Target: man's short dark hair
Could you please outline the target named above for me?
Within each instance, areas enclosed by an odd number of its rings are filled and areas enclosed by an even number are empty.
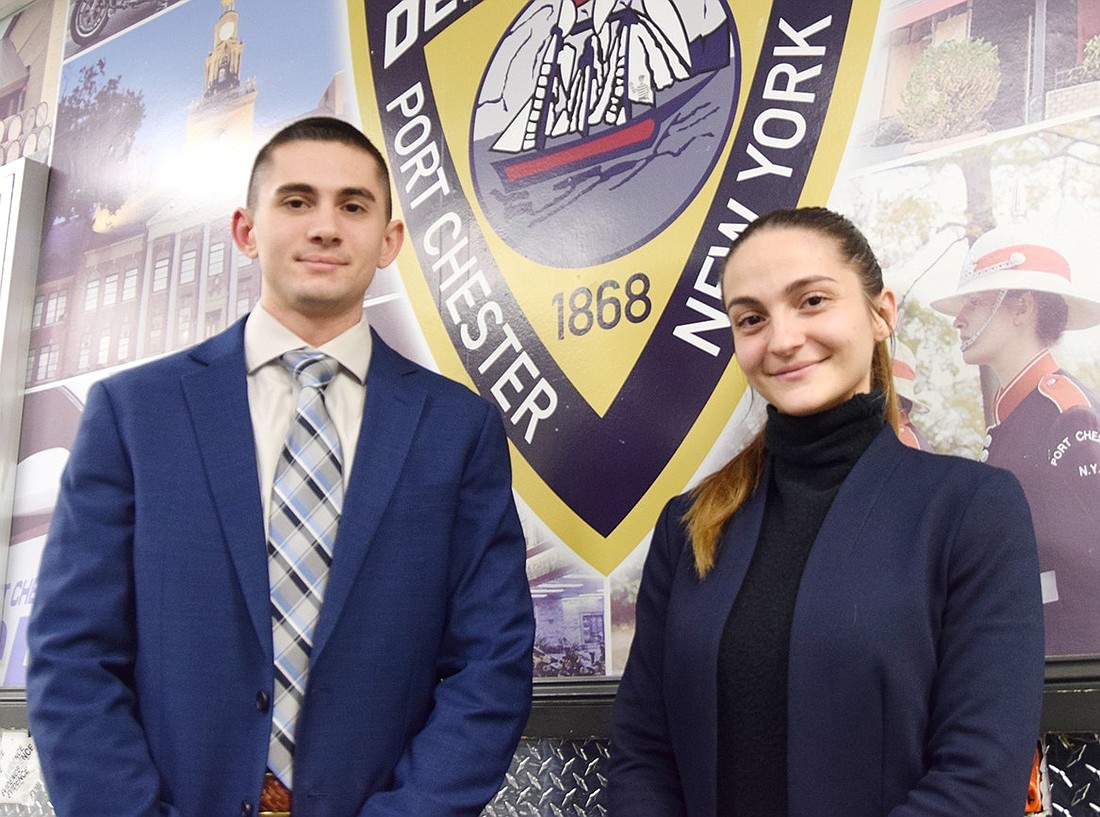
[[[258,179],[265,165],[269,164],[272,151],[281,145],[303,141],[334,142],[363,150],[375,159],[386,196],[385,204],[387,220],[392,218],[392,200],[388,166],[380,150],[356,127],[342,120],[332,117],[317,116],[298,120],[278,131],[259,151],[252,166],[247,192],[247,204],[250,209],[256,206]]]

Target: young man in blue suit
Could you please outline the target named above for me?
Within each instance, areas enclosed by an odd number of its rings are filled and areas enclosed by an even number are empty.
[[[62,485],[43,559],[29,635],[28,712],[57,817],[250,817],[264,810],[292,810],[294,817],[475,816],[498,789],[529,711],[533,619],[502,423],[492,407],[463,388],[398,356],[368,327],[361,303],[376,270],[397,257],[404,226],[391,218],[388,174],[381,154],[358,130],[337,120],[316,118],[292,124],[275,136],[256,158],[246,207],[233,214],[234,241],[263,271],[261,302],[248,318],[199,346],[108,378],[93,386]]]

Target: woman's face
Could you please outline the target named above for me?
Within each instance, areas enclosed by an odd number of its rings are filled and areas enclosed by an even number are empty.
[[[736,357],[751,386],[782,413],[805,416],[836,406],[856,394],[870,391],[872,357],[876,343],[889,337],[896,320],[896,305],[893,293],[885,289],[870,303],[864,293],[858,273],[841,255],[836,241],[805,228],[771,227],[758,231],[739,245],[725,267],[723,282],[725,302],[732,326]]]

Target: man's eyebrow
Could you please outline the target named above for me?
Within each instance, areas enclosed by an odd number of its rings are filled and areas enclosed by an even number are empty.
[[[302,195],[315,196],[319,193],[314,186],[304,182],[293,182],[279,186],[275,192],[277,197],[297,194]],[[378,198],[369,188],[361,187],[344,187],[337,190],[337,196],[342,199],[351,198],[362,198],[373,202]]]
[[[312,195],[316,195],[316,189],[311,185],[304,183],[288,183],[280,186],[274,191],[277,197],[294,194]]]
[[[835,283],[837,281],[833,277],[825,275],[811,275],[796,280],[787,285],[784,289],[784,295],[789,296],[809,286],[823,282]],[[735,306],[742,305],[759,306],[761,301],[750,296],[741,296],[732,298],[726,303],[725,308],[727,312]]]
[[[368,188],[360,187],[345,187],[338,191],[339,198],[362,198],[371,201],[376,201],[376,197],[373,191]]]

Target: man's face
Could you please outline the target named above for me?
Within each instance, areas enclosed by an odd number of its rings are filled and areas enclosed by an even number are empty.
[[[953,322],[954,326],[959,332],[964,362],[971,364],[988,364],[995,365],[1006,352],[1013,349],[1020,341],[1019,329],[1014,326],[1011,313],[1014,300],[1011,296],[1001,300],[998,291],[977,292],[969,296]]]
[[[359,321],[364,294],[378,268],[391,264],[403,241],[403,225],[386,217],[387,190],[383,186],[376,160],[362,149],[336,142],[297,141],[275,147],[257,182],[254,206],[236,211],[233,220],[234,240],[243,254],[260,261],[263,281],[261,304],[278,320],[301,334],[301,327],[349,327]]]

